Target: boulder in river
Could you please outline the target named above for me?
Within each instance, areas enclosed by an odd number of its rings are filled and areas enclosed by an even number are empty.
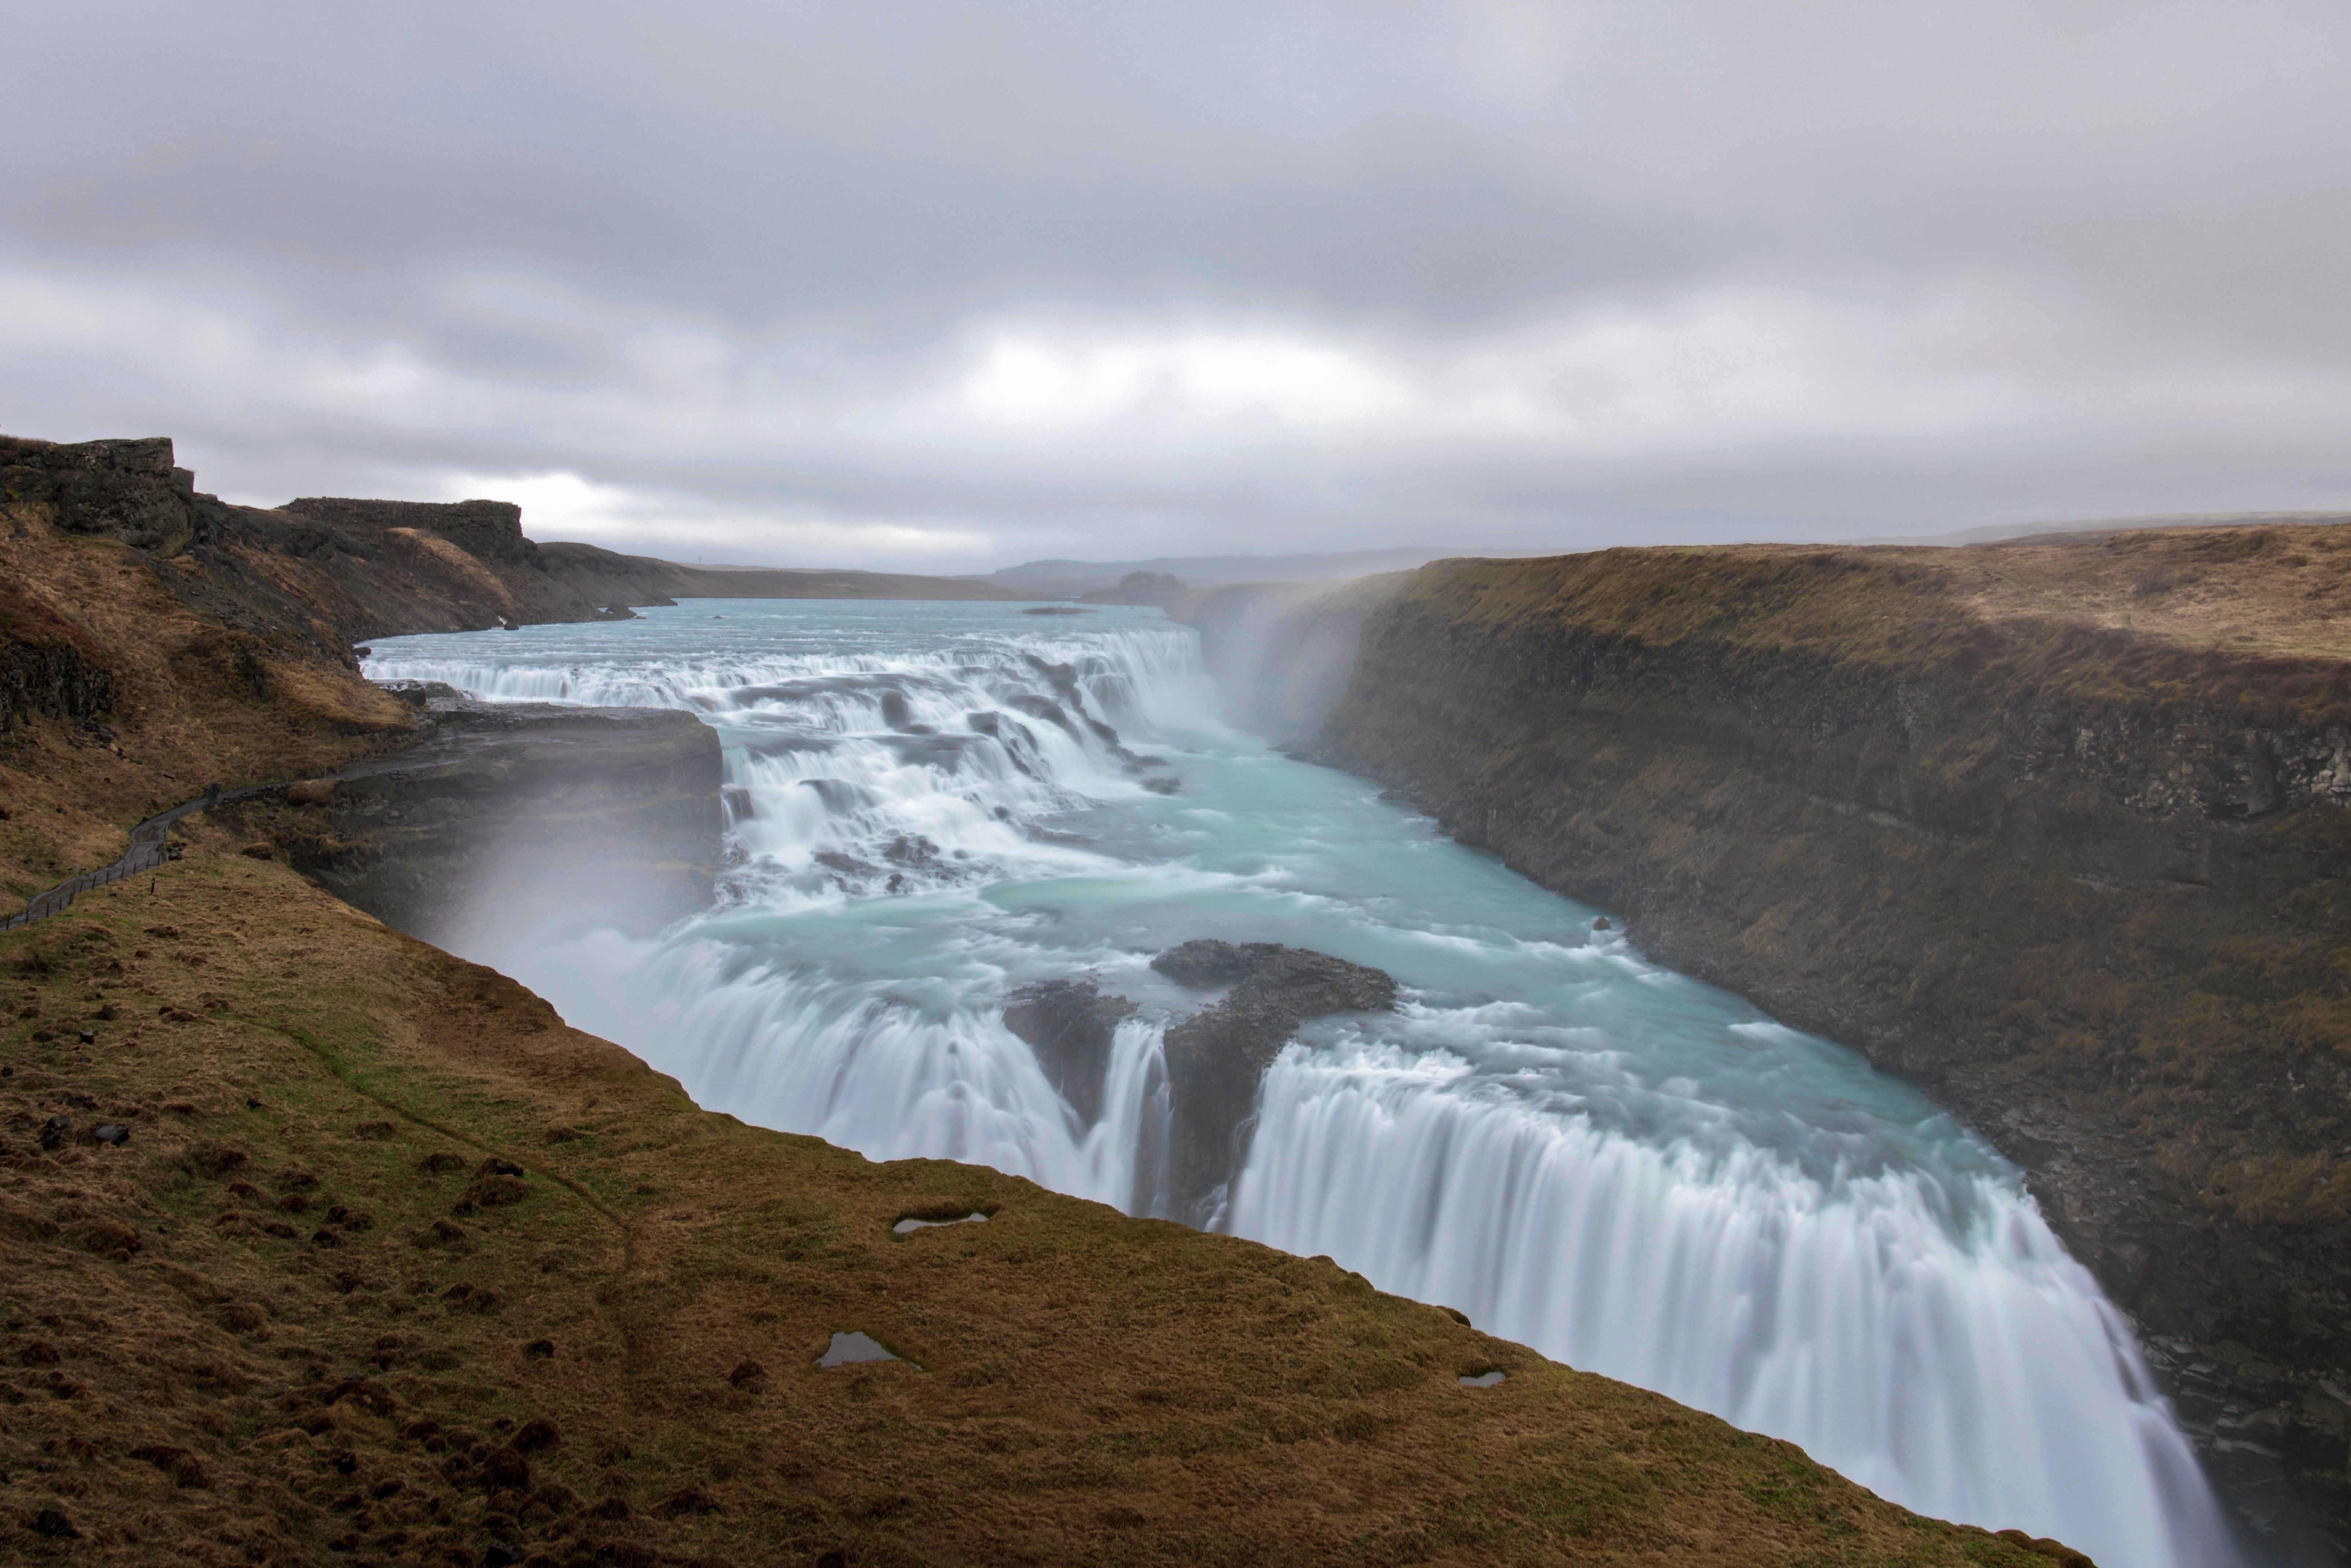
[[[1136,1011],[1136,1005],[1123,997],[1104,995],[1092,980],[1052,979],[1021,988],[1008,998],[1003,1017],[1008,1029],[1030,1046],[1049,1079],[1089,1126],[1101,1118],[1103,1084],[1117,1024]]]
[[[1171,1099],[1169,1190],[1177,1215],[1203,1220],[1246,1156],[1249,1128],[1263,1073],[1303,1021],[1319,1016],[1392,1008],[1396,987],[1385,972],[1321,953],[1269,943],[1235,944],[1198,939],[1163,952],[1152,967],[1181,985],[1199,988],[1230,986],[1224,998],[1171,1024],[1165,1036]]]
[[[1171,1101],[1166,1185],[1175,1215],[1196,1224],[1212,1219],[1219,1194],[1243,1159],[1261,1076],[1303,1021],[1345,1011],[1384,1010],[1393,1005],[1396,982],[1383,971],[1314,951],[1274,944],[1199,939],[1168,949],[1153,960],[1153,967],[1186,988],[1226,991],[1222,998],[1170,1023],[1164,1039]],[[1092,979],[1052,979],[1020,988],[1007,999],[1006,1027],[1030,1046],[1045,1073],[1088,1126],[1099,1120],[1115,1030],[1138,1006],[1123,996],[1104,994]]]

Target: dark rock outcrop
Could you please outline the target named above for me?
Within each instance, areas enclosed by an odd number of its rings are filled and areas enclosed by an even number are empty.
[[[207,512],[229,510],[214,499],[195,496],[192,472],[174,466],[172,443],[167,438],[120,439],[63,444],[0,436],[0,503],[38,505],[47,510],[52,525],[67,534],[110,539],[142,550],[170,556],[195,540]]]
[[[1172,1113],[1167,1157],[1169,1196],[1177,1215],[1202,1220],[1245,1157],[1259,1086],[1264,1072],[1303,1021],[1340,1012],[1384,1009],[1393,1005],[1396,984],[1386,973],[1317,952],[1273,944],[1195,940],[1158,955],[1151,967],[1180,984],[1196,988],[1232,988],[1223,998],[1169,1025],[1165,1037]]]
[[[1188,989],[1227,991],[1221,998],[1170,1022],[1164,1036],[1170,1115],[1165,1148],[1148,1133],[1138,1157],[1140,1205],[1152,1203],[1162,1164],[1167,1213],[1198,1226],[1214,1221],[1224,1190],[1246,1156],[1262,1075],[1303,1021],[1337,1013],[1384,1009],[1393,1005],[1396,983],[1384,972],[1313,951],[1269,943],[1236,944],[1206,938],[1186,942],[1155,957],[1152,967]],[[1092,979],[1057,979],[1025,986],[1007,998],[1006,1026],[1030,1046],[1048,1076],[1089,1126],[1099,1118],[1114,1030],[1138,1007],[1123,996],[1105,995]]]
[[[340,530],[348,538],[399,528],[429,529],[482,561],[536,568],[540,564],[538,548],[522,534],[520,507],[512,503],[482,499],[439,503],[331,497],[305,497],[286,503],[278,512]]]
[[[715,732],[682,711],[474,704],[445,686],[396,688],[417,705],[425,734],[413,745],[345,772],[327,789],[297,786],[270,827],[295,868],[393,927],[457,951],[487,955],[604,926],[642,937],[709,905],[721,850],[721,750]]]
[[[1050,1081],[1089,1126],[1100,1119],[1104,1082],[1116,1027],[1138,1009],[1125,998],[1102,994],[1096,983],[1089,980],[1054,979],[1023,987],[1008,997],[1003,1017],[1008,1029],[1030,1046]]]
[[[112,705],[113,684],[98,641],[78,625],[5,581],[0,581],[0,735],[37,715],[84,725],[93,722]]]
[[[234,506],[195,490],[193,474],[175,465],[168,437],[62,444],[0,435],[0,507],[26,507],[63,534],[122,544],[157,561],[194,553],[208,570],[159,574],[161,581],[199,612],[256,632],[293,625],[316,628],[328,641],[343,644],[384,635],[629,618],[630,604],[666,605],[688,597],[1008,600],[1015,595],[989,582],[859,571],[710,570],[577,544],[538,545],[524,535],[518,506],[486,499],[437,503],[343,497],[303,497],[273,509]]]

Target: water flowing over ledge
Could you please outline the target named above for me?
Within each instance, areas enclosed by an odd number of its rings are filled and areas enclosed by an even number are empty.
[[[1386,968],[1408,988],[1396,1017],[1310,1025],[1268,1075],[1249,1155],[1226,1199],[1223,1226],[1300,1254],[1329,1253],[1386,1289],[1465,1309],[1482,1328],[1788,1439],[1886,1496],[1930,1513],[2060,1537],[2111,1564],[2202,1564],[2233,1560],[2190,1449],[2151,1386],[2125,1322],[2048,1233],[2014,1170],[1904,1085],[1591,932],[1589,912],[1533,888],[1344,778],[1282,759],[1221,726],[1189,632],[1137,612],[1042,626],[987,605],[737,603],[684,605],[631,622],[380,642],[370,674],[443,681],[488,698],[690,708],[726,742],[732,856],[720,908],[648,944],[606,933],[552,946],[522,932],[480,954],[681,1079],[704,1104],[888,1157],[918,1155],[978,1161],[1141,1214],[1162,1213],[1166,1106],[1159,1029],[1187,997],[1147,970],[1150,953],[1192,936],[1282,941]],[[1004,994],[1026,981],[1082,972],[1144,1004],[1118,1032],[1100,1123],[1083,1126],[1000,1017]]]

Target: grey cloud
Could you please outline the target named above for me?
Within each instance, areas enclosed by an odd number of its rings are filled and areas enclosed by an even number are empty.
[[[753,555],[977,569],[1029,555],[1309,549],[1446,540],[1520,546],[1927,528],[2060,514],[2341,504],[2351,485],[2351,309],[2338,283],[2351,259],[2351,113],[2335,81],[2351,16],[2324,4],[1940,5],[1197,5],[172,6],[123,0],[29,16],[16,26],[0,132],[16,154],[0,212],[0,429],[54,435],[173,433],[209,484],[247,499],[573,476],[604,499],[568,518],[615,543],[705,538]]]

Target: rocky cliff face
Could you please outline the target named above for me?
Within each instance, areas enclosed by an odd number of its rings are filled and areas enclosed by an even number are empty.
[[[162,438],[61,444],[0,436],[0,503],[66,537],[127,546],[150,561],[201,558],[216,570],[226,563],[269,590],[282,613],[318,622],[345,643],[387,635],[627,617],[631,605],[668,604],[687,597],[1008,600],[1009,591],[986,582],[855,571],[710,571],[578,544],[538,545],[524,535],[519,507],[497,500],[430,503],[344,497],[303,497],[276,508],[237,507],[195,490],[193,473],[174,465],[172,442]]]
[[[1324,954],[1276,944],[1195,939],[1155,956],[1151,967],[1190,990],[1217,993],[1210,1002],[1168,1021],[1164,1039],[1170,1115],[1165,1150],[1145,1145],[1137,1168],[1151,1171],[1164,1159],[1168,1202],[1175,1216],[1199,1226],[1214,1222],[1233,1176],[1246,1159],[1260,1082],[1268,1068],[1306,1019],[1393,1007],[1396,988],[1392,976]],[[1023,988],[1007,999],[1006,1026],[1031,1046],[1050,1079],[1089,1126],[1101,1115],[1102,1089],[1116,1028],[1139,1009],[1127,998],[1104,995],[1091,979],[1054,979]],[[1135,1197],[1140,1207],[1154,1197],[1148,1187]]]
[[[345,781],[312,798],[220,814],[204,831],[269,843],[350,900],[404,930],[484,952],[502,935],[560,935],[600,925],[641,934],[708,904],[719,852],[720,762],[716,735],[684,714],[477,707],[447,695],[402,703],[359,676],[347,640],[369,630],[426,630],[605,613],[543,571],[513,506],[488,501],[439,506],[312,498],[278,512],[230,507],[197,492],[164,441],[57,444],[0,439],[0,885],[22,898],[116,855],[127,825],[205,789],[340,773]]]
[[[2124,535],[1983,549],[1620,551],[1541,562],[1445,561],[1415,573],[1364,621],[1350,684],[1319,734],[1327,755],[1408,791],[1457,832],[1546,884],[1622,913],[1649,951],[1920,1080],[2021,1163],[2060,1233],[2138,1322],[2237,1504],[2292,1555],[2340,1556],[2351,1333],[2351,657],[2338,613],[2351,587],[2351,538],[2314,528]],[[1290,606],[1292,625],[1317,623],[1311,601]]]
[[[169,442],[105,442],[69,446],[0,438],[0,893],[19,900],[120,854],[129,826],[215,783],[234,786],[337,769],[407,734],[408,711],[360,677],[328,606],[291,591],[241,534],[237,510],[195,492],[188,474],[172,466]]]
[[[26,592],[0,580],[0,735],[40,716],[88,726],[112,706],[114,685],[106,669],[102,650],[87,632]]]
[[[1406,573],[1394,572],[1337,583],[1277,583],[1236,585],[1214,591],[1174,613],[1202,632],[1204,659],[1229,696],[1228,716],[1233,722],[1285,745],[1311,745],[1323,720],[1347,691],[1365,620],[1405,580]]]
[[[111,539],[144,551],[172,556],[216,533],[225,507],[198,505],[192,472],[174,466],[172,444],[167,438],[110,440],[66,444],[0,436],[0,499],[13,506],[40,507],[56,528],[69,535]]]
[[[722,752],[715,731],[682,711],[474,704],[444,686],[422,686],[399,693],[421,711],[421,735],[413,744],[329,779],[295,787],[284,804],[246,809],[256,833],[279,845],[291,863],[340,897],[397,929],[455,951],[497,956],[603,927],[642,937],[710,906],[721,850]]]

